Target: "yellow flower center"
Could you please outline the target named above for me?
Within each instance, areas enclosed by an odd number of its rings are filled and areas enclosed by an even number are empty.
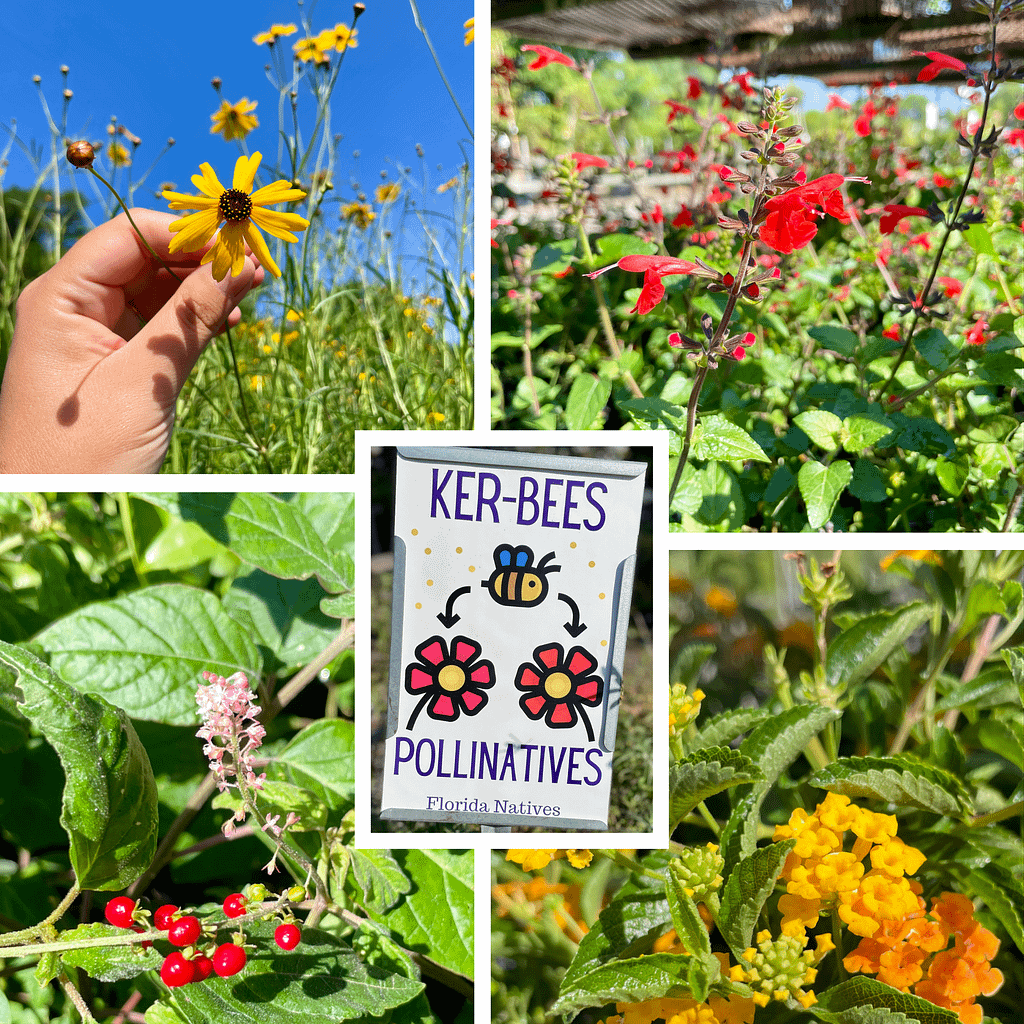
[[[221,195],[218,205],[219,211],[227,222],[237,222],[246,220],[250,217],[253,207],[250,196],[240,190],[232,189],[226,191]]]
[[[446,690],[452,692],[456,692],[462,688],[465,682],[465,673],[458,665],[450,664],[443,667],[438,674],[438,681],[441,687]]]
[[[557,700],[564,697],[571,691],[572,685],[570,678],[564,672],[553,672],[545,679],[544,688],[549,697]]]

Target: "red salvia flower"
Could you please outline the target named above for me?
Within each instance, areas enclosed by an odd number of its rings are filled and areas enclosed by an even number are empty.
[[[697,78],[692,76],[688,76],[688,98],[693,99],[699,98],[702,93],[702,82]]]
[[[577,66],[574,60],[569,56],[551,48],[540,44],[531,44],[521,46],[521,52],[531,51],[537,53],[537,59],[528,65],[528,70],[535,70],[543,68],[553,63],[563,65],[575,69]]]
[[[987,320],[981,319],[976,322],[965,335],[965,339],[968,344],[977,346],[984,345],[986,341],[985,333],[988,328]]]
[[[694,223],[690,210],[684,205],[677,216],[671,222],[673,227],[692,227]]]
[[[836,94],[830,94],[826,108],[825,107],[826,112],[836,109],[847,111],[851,110],[851,105]]]
[[[644,283],[636,304],[630,311],[645,314],[651,311],[661,300],[666,291],[661,281],[661,277],[679,274],[688,274],[700,270],[697,264],[671,257],[656,255],[626,255],[615,263],[586,275],[593,278],[615,267],[631,272],[644,273]]]
[[[583,153],[574,152],[569,155],[575,161],[575,165],[577,172],[587,167],[605,168],[609,166],[608,161],[601,157]]]
[[[930,81],[944,70],[966,71],[967,66],[963,61],[940,52],[932,51],[924,52],[912,51],[913,55],[928,57],[931,63],[927,64],[918,74],[917,81],[922,82]]]
[[[693,108],[669,99],[662,101],[671,108],[667,119],[666,124],[671,124],[677,116],[685,114],[693,114]]]
[[[762,243],[780,253],[788,253],[807,245],[815,235],[818,227],[816,207],[820,207],[822,211],[845,222],[849,219],[845,211],[839,187],[844,179],[841,174],[828,174],[769,199],[766,203],[767,216],[759,231],[759,237]]]
[[[936,281],[941,285],[946,298],[955,299],[959,297],[963,290],[963,283],[959,280],[951,277],[939,276]]]
[[[880,229],[883,234],[891,234],[895,229],[897,224],[903,219],[910,216],[927,216],[927,210],[919,207],[914,207],[897,204],[887,204],[879,223]]]

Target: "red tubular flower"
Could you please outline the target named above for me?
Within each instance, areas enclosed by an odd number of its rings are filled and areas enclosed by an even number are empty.
[[[987,320],[981,319],[976,322],[965,335],[965,339],[968,344],[978,346],[984,345],[986,341],[985,333],[988,328]]]
[[[839,189],[844,179],[840,174],[828,174],[769,199],[766,203],[767,216],[759,231],[759,237],[762,243],[780,253],[788,253],[807,245],[816,234],[818,215],[815,208],[820,207],[825,213],[844,221],[848,219]]]
[[[666,124],[671,124],[676,117],[680,115],[693,113],[693,108],[672,100],[664,100],[663,102],[671,108],[667,119]]]
[[[946,297],[954,300],[958,298],[962,292],[963,288],[963,284],[960,280],[950,277],[941,276],[936,279],[941,286]]]
[[[535,70],[543,68],[553,63],[560,64],[575,69],[577,66],[574,60],[569,56],[551,48],[540,44],[522,45],[521,52],[531,51],[537,53],[537,59],[527,66],[529,70]]]
[[[671,257],[656,255],[626,255],[615,263],[588,274],[585,276],[593,278],[615,267],[631,272],[645,273],[644,284],[636,304],[630,311],[645,314],[654,308],[664,296],[665,289],[661,282],[662,277],[677,274],[688,274],[700,270],[697,264]]]
[[[851,105],[836,94],[830,94],[826,108],[825,107],[826,112],[836,109],[847,111],[851,110]]]
[[[855,120],[854,127],[856,134],[860,137],[865,138],[871,135],[871,131],[870,118],[863,114]]]
[[[574,152],[569,155],[575,162],[577,172],[587,167],[592,167],[605,168],[609,166],[608,161],[601,157],[583,153]]]
[[[927,216],[927,210],[919,207],[914,207],[897,204],[886,204],[884,212],[879,222],[880,229],[883,234],[891,234],[900,220],[910,216]]]
[[[692,227],[694,223],[690,210],[684,205],[677,216],[671,222],[673,227]]]
[[[912,51],[913,55],[927,57],[931,61],[918,73],[917,81],[922,82],[930,81],[944,70],[966,71],[967,66],[963,61],[940,52],[932,51],[924,52]]]
[[[693,99],[699,98],[702,93],[702,83],[698,78],[691,76],[687,76],[688,86],[688,98]]]

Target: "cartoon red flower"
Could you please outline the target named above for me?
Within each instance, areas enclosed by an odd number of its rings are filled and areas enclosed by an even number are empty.
[[[593,673],[598,664],[595,658],[580,646],[574,647],[566,655],[561,644],[552,643],[535,649],[533,656],[535,663],[525,663],[520,666],[515,681],[516,688],[525,691],[520,698],[520,705],[527,716],[535,721],[543,717],[548,728],[565,729],[574,727],[582,717],[589,742],[594,740],[593,729],[582,705],[597,707],[600,703],[603,691],[603,679]]]
[[[521,52],[531,51],[537,53],[537,59],[528,65],[528,70],[535,70],[543,68],[553,63],[560,64],[572,68],[576,68],[576,63],[571,57],[547,46],[536,44],[521,46]]]
[[[425,707],[429,717],[444,721],[456,721],[462,713],[475,716],[487,703],[487,695],[483,691],[493,686],[495,681],[493,663],[485,659],[477,660],[482,648],[478,643],[464,636],[453,637],[450,648],[441,636],[434,635],[415,648],[417,662],[406,666],[405,688],[411,695],[423,694],[405,727],[411,730],[421,710]]]

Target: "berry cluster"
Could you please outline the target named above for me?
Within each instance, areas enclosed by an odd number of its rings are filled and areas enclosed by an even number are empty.
[[[152,914],[155,928],[166,931],[168,941],[177,948],[166,956],[160,970],[161,980],[170,988],[206,980],[212,973],[225,978],[238,974],[246,967],[247,959],[243,933],[237,933],[231,942],[216,944],[211,941],[203,949],[197,948],[204,935],[203,925],[195,915],[182,913],[180,908],[171,904],[163,904]],[[146,930],[136,922],[149,918],[148,911],[138,909],[135,901],[127,897],[115,897],[105,907],[105,918],[111,925],[140,932]],[[275,930],[275,942],[283,950],[290,951],[300,943],[301,933],[290,914]],[[222,908],[225,916],[231,919],[242,917],[248,913],[247,896],[235,892],[224,900]],[[262,899],[266,892],[260,887],[261,892],[251,892],[250,896]],[[207,936],[212,939],[215,934],[215,929]]]

